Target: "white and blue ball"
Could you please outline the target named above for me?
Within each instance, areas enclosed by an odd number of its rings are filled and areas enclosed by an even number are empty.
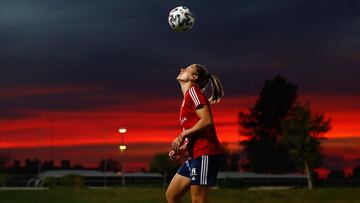
[[[190,30],[193,26],[194,25],[195,17],[193,14],[187,7],[183,6],[179,6],[170,11],[168,18],[168,21],[170,26],[173,30],[177,32],[181,32]]]

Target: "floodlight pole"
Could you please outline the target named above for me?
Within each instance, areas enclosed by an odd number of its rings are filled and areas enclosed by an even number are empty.
[[[125,186],[125,178],[124,161],[124,151],[126,150],[126,146],[124,142],[124,135],[126,132],[127,131],[126,128],[121,128],[120,127],[119,132],[121,135],[121,145],[119,147],[121,154],[121,168],[122,182],[122,186]]]
[[[107,187],[107,169],[108,171],[107,166],[107,155],[106,151],[107,137],[107,132],[105,129],[104,136],[104,148],[105,146],[104,155],[104,169],[103,167],[104,173],[104,187]]]

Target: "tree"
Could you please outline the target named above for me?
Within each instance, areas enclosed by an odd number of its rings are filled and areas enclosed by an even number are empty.
[[[290,158],[294,163],[297,169],[302,172],[306,173],[309,190],[313,188],[312,182],[311,171],[317,167],[321,164],[322,156],[320,152],[320,147],[321,141],[326,139],[322,136],[331,129],[331,119],[325,119],[324,114],[317,113],[313,113],[309,105],[306,106],[296,105],[291,112],[288,118],[284,119],[282,123],[283,131],[283,135],[281,138],[281,142],[287,147],[289,154]]]
[[[224,154],[223,158],[219,164],[219,167],[220,171],[239,171],[240,152],[238,151],[231,152],[229,149],[228,144],[229,143],[223,142],[221,146],[224,152]]]
[[[360,179],[360,166],[356,167],[353,169],[353,172],[352,179]]]
[[[10,161],[9,154],[10,153],[0,153],[0,187],[2,187],[6,186],[7,183],[9,179],[9,175],[5,174],[2,174],[3,170],[1,169],[5,169],[8,165]]]
[[[245,141],[239,143],[244,146],[244,150],[247,162],[241,165],[246,171],[252,171],[260,173],[281,173],[290,172],[296,170],[294,165],[290,160],[286,149],[279,141],[282,133],[281,121],[286,118],[290,110],[295,104],[297,97],[297,86],[294,85],[288,82],[282,76],[277,76],[272,80],[266,81],[260,93],[260,97],[256,102],[254,107],[249,108],[249,113],[240,112],[239,116],[240,134],[246,137]]]
[[[98,168],[103,171],[108,171],[117,172],[121,170],[121,165],[117,160],[110,158],[108,159],[102,159],[99,163]]]
[[[228,171],[239,171],[239,165],[240,157],[239,152],[234,152],[229,154],[229,157],[227,157],[228,161]]]
[[[7,153],[1,153],[0,156],[0,169],[2,169],[6,167],[9,163],[10,161],[9,154]]]
[[[166,182],[170,174],[171,175],[172,175],[176,173],[180,165],[178,162],[174,161],[169,158],[168,153],[161,153],[156,155],[155,155],[153,159],[150,164],[149,171],[152,172],[157,172],[162,174],[164,178],[164,182],[163,183],[165,187],[166,183]]]
[[[327,177],[328,180],[342,180],[346,179],[346,176],[344,171],[342,170],[331,170]]]

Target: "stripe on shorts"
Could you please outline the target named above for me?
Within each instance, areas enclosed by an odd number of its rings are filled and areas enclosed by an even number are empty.
[[[202,155],[201,169],[200,180],[200,184],[203,185],[207,185],[207,181],[208,167],[208,156],[204,155],[203,157]]]

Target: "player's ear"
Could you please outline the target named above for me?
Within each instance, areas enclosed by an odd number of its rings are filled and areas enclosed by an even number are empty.
[[[191,76],[191,79],[195,81],[196,80],[198,79],[198,75],[196,74],[195,74]]]

